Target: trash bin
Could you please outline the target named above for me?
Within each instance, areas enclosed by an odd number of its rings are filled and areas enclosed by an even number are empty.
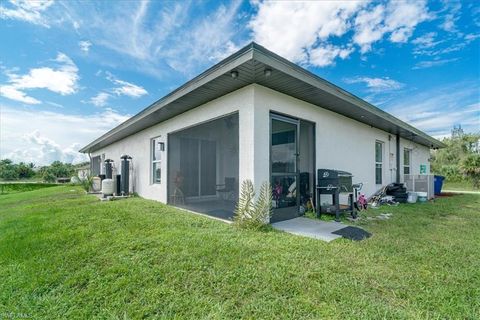
[[[435,195],[439,195],[441,194],[441,190],[443,185],[443,182],[445,178],[446,177],[442,176],[435,175],[434,178],[434,193]]]

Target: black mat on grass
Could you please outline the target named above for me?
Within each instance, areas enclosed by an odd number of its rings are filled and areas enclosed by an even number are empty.
[[[349,226],[333,232],[332,233],[334,234],[339,235],[347,239],[358,241],[371,237],[372,234],[360,228],[351,226]]]

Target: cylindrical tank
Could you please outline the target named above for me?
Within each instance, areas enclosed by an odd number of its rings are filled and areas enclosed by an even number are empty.
[[[92,180],[92,188],[93,192],[100,192],[101,190],[101,178],[97,177],[94,177]]]
[[[122,155],[121,158],[121,194],[124,195],[128,195],[130,187],[129,189],[130,184],[129,180],[130,170],[130,161],[131,157],[127,155]]]
[[[121,193],[121,176],[122,175],[118,174],[116,176],[116,195],[120,195]]]
[[[102,182],[102,194],[106,196],[109,195],[113,195],[114,191],[114,183],[113,179],[104,179]]]
[[[105,173],[106,179],[112,179],[113,177],[112,173],[113,165],[113,160],[109,159],[106,159],[105,162]]]

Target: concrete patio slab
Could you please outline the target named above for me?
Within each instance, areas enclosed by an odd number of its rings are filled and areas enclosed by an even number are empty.
[[[333,232],[346,227],[347,225],[337,222],[330,222],[318,220],[315,220],[303,217],[298,217],[293,219],[277,222],[272,224],[273,228],[293,234],[316,239],[322,240],[328,242],[342,237],[340,235],[332,234]]]

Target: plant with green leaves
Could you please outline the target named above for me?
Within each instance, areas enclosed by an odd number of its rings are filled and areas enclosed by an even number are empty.
[[[79,184],[87,193],[91,190],[93,183],[93,176],[87,176],[81,179],[80,180]]]
[[[461,166],[464,159],[478,152],[478,146],[480,139],[480,134],[476,133],[464,134],[457,136],[442,139],[442,141],[447,147],[432,151],[431,170],[434,174],[445,176],[447,181],[452,182],[469,181],[471,177],[470,175],[465,173]]]
[[[470,154],[462,160],[460,167],[461,170],[463,174],[467,176],[473,183],[474,188],[480,188],[480,154]]]
[[[252,181],[247,179],[243,181],[240,194],[239,200],[235,210],[235,215],[234,220],[237,225],[243,228],[252,229],[259,229],[263,227],[267,224],[272,213],[272,192],[270,184],[268,182],[264,182],[261,186],[259,194],[255,201],[255,190]]]
[[[52,173],[47,171],[44,171],[42,175],[42,180],[45,182],[49,183],[53,183],[55,182],[57,177]]]

